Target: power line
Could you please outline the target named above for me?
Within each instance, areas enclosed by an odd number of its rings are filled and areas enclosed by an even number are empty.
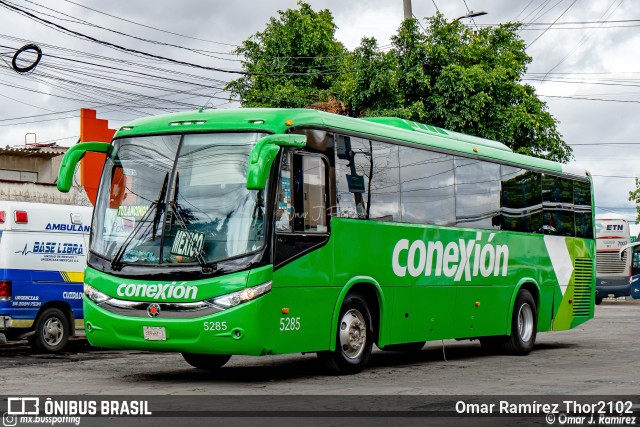
[[[70,3],[75,5],[92,11],[101,14],[120,20],[130,23],[157,31],[177,36],[194,40],[202,41],[215,44],[224,45],[234,47],[239,47],[238,45],[215,41],[204,39],[186,35],[165,30],[140,23],[117,16],[109,14],[105,12],[91,8],[87,6],[74,2],[70,0],[63,0]]]
[[[573,2],[559,15],[553,23],[554,25],[574,4],[575,4],[577,0],[573,0]],[[527,47],[529,47],[534,44],[537,40],[545,34],[551,26],[551,25],[545,29],[540,35],[530,43]]]
[[[584,42],[596,31],[593,29],[578,42],[569,53],[568,53],[555,65],[547,72],[543,78],[543,82],[545,80],[548,74],[554,70],[563,63],[568,58],[580,47],[584,44]],[[601,19],[607,17],[611,16],[624,1],[625,0],[621,0],[609,13],[609,11],[613,6],[617,0],[613,0],[611,4],[605,11],[601,17]]]
[[[133,53],[177,64],[206,70],[227,73],[243,75],[250,74],[240,70],[232,70],[215,67],[210,67],[153,54],[135,49],[132,49],[99,39],[70,29],[40,17],[25,10],[17,7],[3,0],[0,0],[0,5],[47,25],[52,26],[66,33],[106,46],[128,53]]]
[[[520,15],[532,4],[534,0],[530,0],[528,4],[518,13],[514,19],[514,21],[517,21]]]
[[[78,23],[114,33],[120,35],[153,44],[158,45],[182,49],[216,59],[230,61],[242,61],[239,59],[222,58],[214,55],[229,55],[238,56],[237,54],[224,52],[218,52],[192,48],[154,40],[152,40],[136,36],[88,22],[64,13],[29,0],[24,0],[30,3],[47,10],[52,11],[61,15],[72,18],[74,23]],[[24,7],[28,10],[37,11]],[[52,15],[46,15],[53,17]]]
[[[541,94],[538,96],[549,98],[567,99],[576,100],[600,101],[605,102],[629,103],[633,103],[635,104],[640,103],[640,101],[626,100],[607,99],[603,98],[578,97],[569,96],[549,95],[545,95]]]

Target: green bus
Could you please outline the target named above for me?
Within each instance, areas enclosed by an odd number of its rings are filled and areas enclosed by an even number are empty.
[[[201,369],[220,369],[232,355],[263,355],[314,352],[336,374],[361,372],[369,360],[374,344],[382,350],[417,351],[429,340],[479,339],[483,347],[525,356],[533,349],[537,332],[570,329],[594,317],[595,255],[592,180],[586,171],[570,171],[562,164],[517,154],[500,143],[397,118],[356,119],[308,109],[228,109],[177,113],[136,120],[118,130],[112,143],[82,143],[66,152],[59,174],[58,189],[68,192],[77,163],[87,151],[107,154],[95,207],[85,279],[84,314],[88,342],[101,347],[182,353],[188,364]]]

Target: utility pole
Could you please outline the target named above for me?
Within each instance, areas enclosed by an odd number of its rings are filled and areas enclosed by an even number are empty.
[[[404,20],[413,18],[412,7],[411,0],[403,0],[404,10]]]

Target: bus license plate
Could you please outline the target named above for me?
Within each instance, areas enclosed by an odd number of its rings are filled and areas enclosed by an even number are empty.
[[[165,327],[159,327],[143,326],[144,339],[154,341],[166,341],[166,332]]]

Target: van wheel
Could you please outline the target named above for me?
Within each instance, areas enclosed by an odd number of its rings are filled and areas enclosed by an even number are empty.
[[[230,359],[231,355],[200,354],[190,353],[182,353],[183,357],[188,364],[196,368],[200,369],[213,371],[219,369],[227,363]]]
[[[537,332],[537,311],[535,302],[533,297],[529,291],[525,289],[521,289],[518,293],[513,309],[511,325],[511,334],[504,343],[504,348],[508,353],[516,355],[526,355],[530,353],[534,346]]]
[[[52,353],[60,351],[67,343],[69,336],[69,324],[67,319],[63,312],[56,308],[48,308],[38,318],[36,322],[35,334],[30,341],[31,346],[36,350]]]
[[[357,373],[363,370],[368,362],[372,351],[373,341],[373,332],[371,315],[365,299],[357,293],[347,295],[340,310],[339,321],[337,327],[335,350],[318,352],[318,356],[331,372],[341,375],[348,375]]]

